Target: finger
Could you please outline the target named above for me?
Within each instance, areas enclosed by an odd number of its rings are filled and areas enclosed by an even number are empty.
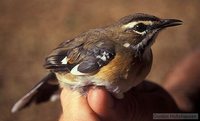
[[[63,115],[62,113],[59,119],[59,121],[64,121],[63,116]]]
[[[200,93],[199,88],[200,90],[200,66],[199,62],[200,58],[200,49],[193,51],[188,55],[174,67],[172,71],[166,76],[166,81],[164,85],[165,89],[169,91],[176,101],[177,104],[182,111],[187,112],[198,112],[199,110],[198,106],[199,108],[200,96],[199,98]]]
[[[133,91],[132,94],[133,94],[137,104],[135,108],[135,116],[134,118],[139,120],[141,121],[150,120],[154,120],[152,119],[154,113],[172,113],[179,112],[179,111],[175,102],[172,97],[168,94],[168,92],[158,85],[154,83],[146,81],[145,81],[139,85],[132,90]]]
[[[103,118],[105,121],[106,117],[108,117],[110,118],[112,116],[114,103],[113,101],[114,101],[110,94],[103,88],[97,87],[95,88],[91,88],[88,93],[88,102],[93,111],[99,116],[100,116],[102,120]]]
[[[63,110],[63,121],[72,121],[70,120],[77,121],[97,121],[99,120],[96,114],[92,111],[87,102],[87,101],[86,97],[82,95],[78,92],[76,91],[72,91],[67,89],[63,89],[61,93],[61,103]]]
[[[89,91],[88,96],[88,102],[91,107],[102,119],[108,121],[106,120],[119,121],[124,120],[128,121],[137,120],[141,121],[152,120],[153,114],[153,113],[164,112],[177,112],[178,110],[173,100],[167,92],[157,85],[146,81],[132,89],[128,92],[126,93],[124,98],[119,100],[119,99],[114,98],[107,92],[104,89],[100,88],[96,88],[92,90]]]
[[[88,95],[88,102],[93,111],[102,119],[100,120],[107,121],[111,121],[109,120],[115,121],[119,121],[126,120],[127,114],[127,110],[123,108],[130,104],[128,104],[121,100],[119,101],[116,99],[108,92],[103,88],[96,87],[89,90]]]

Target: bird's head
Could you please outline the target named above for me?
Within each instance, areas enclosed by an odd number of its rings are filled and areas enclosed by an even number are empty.
[[[131,15],[127,16],[126,16],[122,18],[118,21],[109,27],[108,27],[112,32],[115,35],[112,35],[113,39],[127,48],[131,48],[135,51],[139,52],[140,53],[146,49],[151,47],[158,33],[165,28],[174,26],[181,25],[182,23],[182,21],[177,19],[161,19],[157,17],[151,15],[139,13]]]

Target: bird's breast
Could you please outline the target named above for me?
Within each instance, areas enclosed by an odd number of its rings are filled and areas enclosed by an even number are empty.
[[[134,57],[131,52],[127,51],[123,51],[117,52],[115,58],[111,61],[107,65],[102,67],[96,74],[91,75],[87,75],[81,76],[73,75],[70,73],[56,73],[57,79],[61,82],[61,86],[68,87],[75,89],[87,86],[88,85],[105,86],[109,91],[114,92],[125,92],[131,88],[131,87],[135,86],[143,80],[144,80],[150,70],[152,62],[152,59],[151,50],[149,50],[144,53],[143,57],[139,59]]]

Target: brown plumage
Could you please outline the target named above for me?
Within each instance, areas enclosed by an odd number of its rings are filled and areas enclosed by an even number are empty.
[[[143,81],[149,72],[151,68],[152,62],[152,55],[151,46],[154,42],[156,37],[161,29],[168,27],[182,24],[180,20],[172,19],[161,19],[151,15],[143,14],[134,14],[125,17],[114,23],[112,25],[97,29],[92,29],[86,32],[79,35],[73,39],[67,40],[62,43],[55,49],[52,52],[46,59],[44,67],[49,70],[50,70],[50,74],[45,78],[28,93],[13,106],[12,112],[15,112],[27,106],[31,103],[40,99],[41,101],[42,96],[36,96],[43,93],[39,93],[44,90],[44,94],[48,94],[45,99],[50,99],[52,94],[54,94],[58,88],[58,83],[53,83],[51,81],[57,82],[57,79],[60,83],[61,87],[68,88],[79,91],[81,93],[87,92],[87,87],[92,85],[97,86],[103,86],[111,93],[117,98],[123,98],[123,94],[131,88],[136,85]],[[54,86],[55,91],[54,89],[49,90],[45,86],[49,87]]]

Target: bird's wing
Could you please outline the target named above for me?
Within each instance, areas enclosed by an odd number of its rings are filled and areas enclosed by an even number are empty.
[[[16,102],[14,106],[12,108],[11,112],[14,113],[26,107],[27,107],[34,102],[37,104],[40,103],[48,101],[49,99],[53,101],[58,94],[55,92],[58,92],[59,88],[58,82],[54,73],[50,73],[45,77],[35,86],[24,96]]]
[[[115,56],[115,49],[114,42],[109,40],[107,39],[109,38],[103,38],[101,39],[87,40],[83,41],[73,40],[68,40],[64,42],[49,55],[46,59],[45,68],[50,70],[54,72],[62,71],[69,72],[75,75],[85,75],[97,72],[99,71],[99,69],[109,63]]]

